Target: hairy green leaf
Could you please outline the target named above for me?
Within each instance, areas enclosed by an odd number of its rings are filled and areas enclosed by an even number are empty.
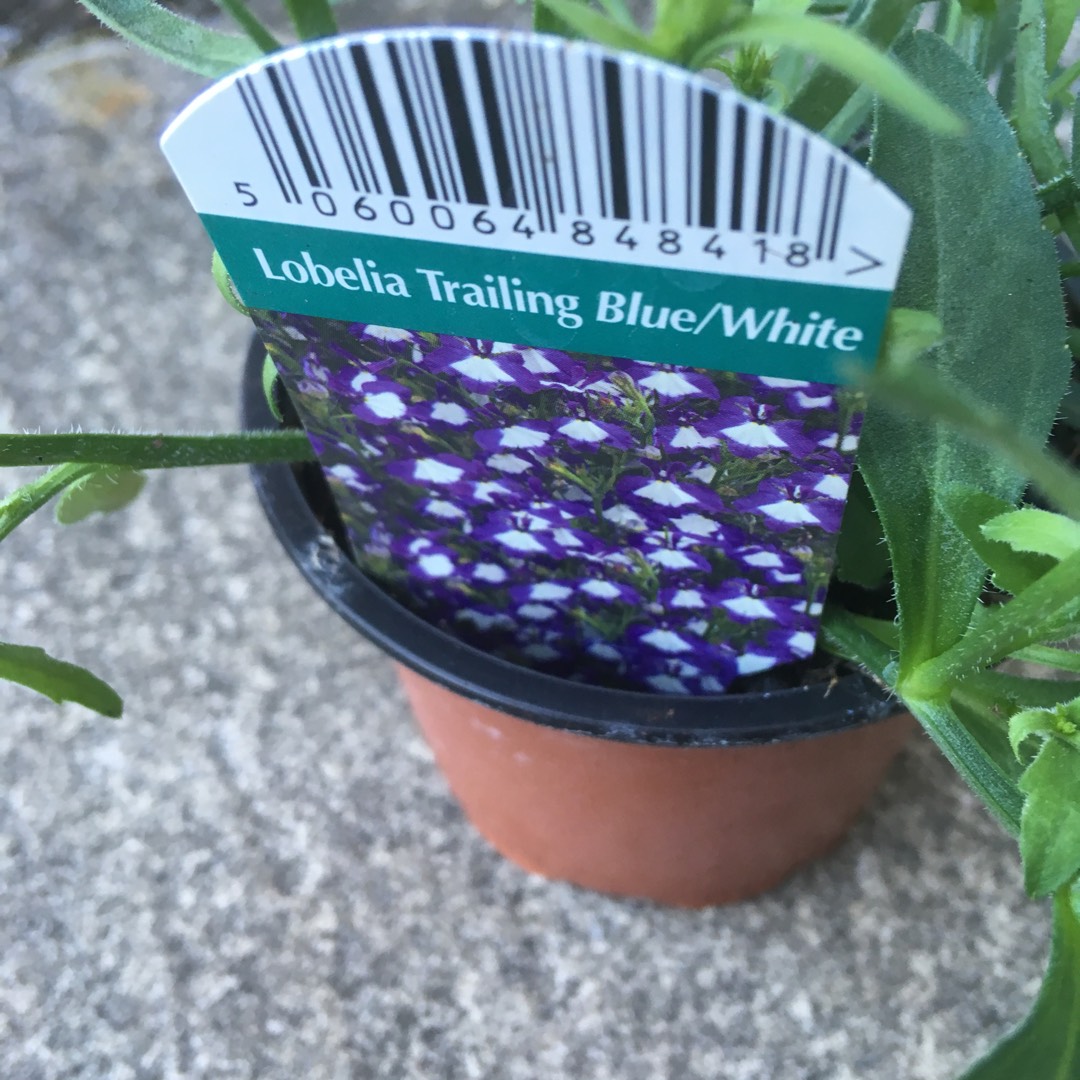
[[[1053,567],[1054,560],[1044,556],[1018,552],[1008,544],[989,537],[982,528],[987,522],[1013,510],[1011,506],[1003,500],[972,488],[954,488],[944,491],[941,502],[946,512],[984,562],[990,567],[995,585],[1005,591],[1015,594],[1021,591]]]
[[[57,502],[55,513],[57,522],[65,525],[79,522],[96,513],[104,514],[117,511],[129,505],[139,495],[146,483],[146,475],[133,469],[112,467],[98,469],[67,487],[61,494]]]
[[[1039,708],[1049,708],[1080,696],[1080,680],[1056,680],[1029,677],[1000,671],[990,671],[972,676],[963,686],[963,690],[975,689],[982,693],[987,700],[1006,705],[1014,709]]]
[[[1080,549],[1080,524],[1060,514],[1034,507],[1022,507],[1002,514],[986,522],[981,528],[986,538],[1008,544],[1014,551],[1044,555],[1056,560],[1064,559]]]
[[[860,84],[839,71],[825,65],[817,65],[799,89],[787,111],[792,118],[820,132],[844,109],[846,104],[860,89]],[[851,6],[846,22],[850,28],[873,46],[887,52],[901,34],[913,12],[919,8],[918,0],[866,0]]]
[[[123,708],[121,698],[109,685],[82,667],[54,658],[39,647],[0,642],[0,678],[28,687],[57,703],[74,702],[111,718],[121,717]]]
[[[212,255],[211,270],[213,278],[222,296],[231,307],[244,316],[250,316],[251,309],[244,305],[218,251],[215,249]]]
[[[174,64],[201,75],[217,78],[230,73],[259,59],[263,54],[262,50],[247,38],[210,29],[168,10],[153,0],[78,0],[81,4],[110,28],[128,40]]]
[[[939,315],[945,340],[914,364],[970,399],[1000,409],[1023,435],[1045,441],[1070,374],[1053,240],[1041,229],[1039,210],[1016,140],[980,76],[937,36],[920,31],[897,46],[897,57],[941,101],[965,115],[970,129],[962,139],[936,136],[891,107],[879,107],[872,160],[876,174],[914,208],[914,226],[896,295],[898,305]],[[955,644],[965,633],[985,578],[985,565],[939,502],[940,493],[955,485],[977,489],[1014,505],[1023,484],[1018,474],[1000,458],[973,448],[966,438],[942,424],[896,415],[872,400],[860,445],[860,466],[873,495],[889,543],[902,627],[901,674]],[[979,177],[979,198],[971,198],[971,177]],[[1016,374],[1023,357],[1023,378]]]
[[[1041,645],[1033,645],[1012,654],[1011,658],[1025,662],[1039,664],[1059,670],[1074,673],[1080,673],[1080,652],[1070,649]]]
[[[1080,1074],[1080,922],[1075,897],[1066,885],[1055,894],[1052,945],[1047,969],[1038,997],[1029,1015],[1011,1035],[997,1045],[963,1075],[962,1080],[1075,1080]]]
[[[836,575],[841,580],[870,590],[884,583],[889,571],[888,551],[882,534],[881,523],[874,508],[871,495],[860,473],[856,471],[853,475],[837,545]]]
[[[1026,891],[1033,897],[1048,895],[1073,878],[1080,869],[1080,751],[1062,740],[1052,736],[1046,740],[1020,780],[1020,788],[1027,795],[1021,821],[1020,849],[1023,861]]]
[[[752,15],[702,49],[701,67],[723,49],[738,44],[758,44],[777,47],[786,46],[811,55],[855,81],[868,87],[910,118],[929,129],[940,133],[957,135],[965,129],[956,111],[946,106],[891,58],[850,30],[809,16]]]

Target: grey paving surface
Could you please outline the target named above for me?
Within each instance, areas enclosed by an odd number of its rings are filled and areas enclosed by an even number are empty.
[[[695,914],[595,896],[525,875],[493,855],[464,823],[414,730],[385,660],[317,606],[274,542],[240,469],[160,477],[126,514],[62,531],[43,514],[0,550],[0,634],[94,665],[127,695],[126,717],[113,722],[0,687],[0,1075],[6,1080],[457,1078],[625,1080],[942,1080],[1025,1011],[1042,966],[1046,912],[1023,901],[1013,850],[924,742],[912,745],[866,817],[838,853],[758,902]],[[61,44],[0,70],[0,165],[4,181],[0,273],[0,429],[232,427],[245,325],[219,302],[205,269],[210,248],[157,153],[155,135],[199,84],[116,46]]]

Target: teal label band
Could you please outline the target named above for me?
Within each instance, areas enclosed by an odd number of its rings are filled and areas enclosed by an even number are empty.
[[[874,363],[891,296],[889,291],[827,284],[771,280],[499,250],[202,214],[202,219],[244,302],[248,307],[392,326],[421,327],[429,331],[698,368],[831,383],[845,382],[845,369],[870,368]]]

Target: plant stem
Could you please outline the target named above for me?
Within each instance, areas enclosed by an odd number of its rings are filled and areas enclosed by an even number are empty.
[[[304,431],[286,430],[210,435],[50,434],[0,434],[0,466],[19,467],[69,463],[93,467],[102,465],[123,466],[140,470],[168,468],[306,461],[315,457]]]
[[[271,53],[280,49],[282,45],[269,30],[248,8],[243,0],[215,0],[216,5],[232,17],[254,43],[266,53]]]
[[[98,470],[98,464],[66,463],[54,468],[35,480],[19,488],[9,496],[0,502],[0,542],[25,520],[70,485]]]

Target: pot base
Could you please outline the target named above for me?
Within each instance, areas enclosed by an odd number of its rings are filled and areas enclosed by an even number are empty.
[[[768,890],[839,843],[879,785],[886,770],[916,726],[908,714],[832,734],[758,746],[676,748],[624,743],[553,729],[498,712],[452,693],[398,664],[398,672],[420,727],[453,791],[474,826],[500,853],[526,870],[602,892],[693,908],[736,902]]]

